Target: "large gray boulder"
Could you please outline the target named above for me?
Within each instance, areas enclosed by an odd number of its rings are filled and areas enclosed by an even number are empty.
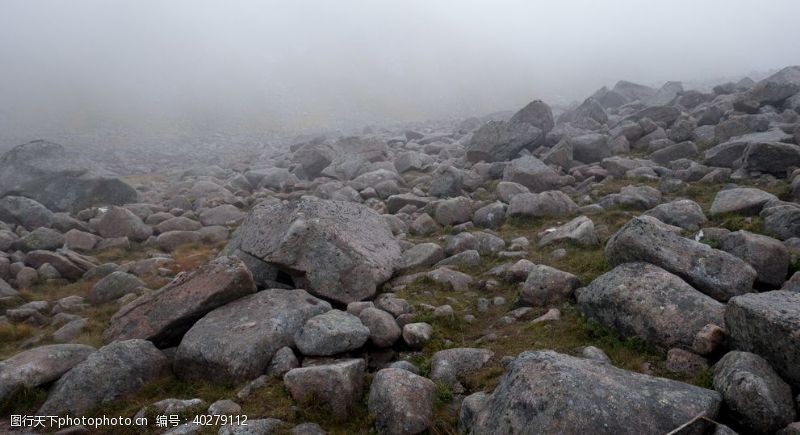
[[[552,351],[522,352],[513,362],[497,387],[474,418],[463,420],[472,424],[466,430],[472,434],[538,434],[542,433],[593,434],[635,434],[668,433],[699,415],[714,419],[719,411],[721,400],[719,394],[714,391],[675,381],[622,370],[606,363],[557,353]],[[695,429],[686,433],[701,433]]]
[[[472,162],[485,161],[485,162],[506,161],[516,157],[521,150],[531,148],[543,139],[544,135],[542,130],[528,123],[514,123],[503,121],[490,121],[474,132],[469,142],[465,147],[467,159]]]
[[[56,380],[96,350],[92,346],[78,344],[56,344],[41,346],[21,352],[5,360],[0,363],[0,403],[4,402],[20,390],[27,388],[33,388],[48,384]]]
[[[399,368],[387,368],[378,371],[372,381],[370,388],[368,403],[369,412],[375,417],[375,425],[379,433],[403,435],[411,435],[421,433],[430,427],[434,420],[433,416],[436,387],[431,380]]]
[[[377,287],[391,277],[401,257],[400,247],[384,219],[377,213],[363,205],[344,202],[305,198],[287,202],[273,201],[254,209],[234,234],[223,254],[230,254],[240,251],[264,263],[278,268],[289,275],[295,287],[305,288],[312,294],[342,303],[364,300],[374,295]]]
[[[800,166],[800,146],[792,144],[777,142],[758,142],[748,145],[742,158],[741,167],[749,171],[754,171],[768,173],[782,177],[786,177],[790,168],[795,168]]]
[[[363,359],[347,359],[333,362],[329,364],[315,365],[293,369],[287,372],[283,378],[286,387],[293,399],[302,406],[319,406],[331,413],[336,419],[345,419],[358,400],[363,396],[363,384],[366,365]]]
[[[19,196],[6,196],[0,199],[0,221],[14,225],[20,225],[30,231],[40,227],[49,227],[53,222],[55,218],[53,213],[43,205],[32,199]]]
[[[75,151],[69,150],[60,145],[45,141],[37,140],[16,147],[0,156],[0,196],[13,195],[30,197],[53,211],[78,211],[91,206],[104,205],[118,205],[136,202],[137,194],[132,187],[112,173],[100,167]]]
[[[738,296],[730,300],[725,311],[725,320],[729,335],[731,348],[754,353],[766,359],[781,376],[796,387],[800,385],[800,317],[800,293],[796,292],[779,290],[762,293]]]
[[[113,301],[129,293],[134,293],[139,289],[147,286],[144,282],[136,276],[122,271],[117,271],[109,274],[92,286],[87,297],[88,301],[94,304],[100,304]],[[143,338],[141,337],[129,337],[132,338]]]
[[[696,334],[707,324],[723,325],[724,305],[699,292],[678,277],[656,266],[645,263],[626,263],[615,268],[597,278],[584,288],[577,289],[575,293],[579,308],[588,318],[617,330],[624,336],[638,336],[654,346],[665,349],[677,346],[691,347]]]
[[[256,287],[251,274],[240,260],[229,257],[220,257],[191,272],[180,275],[161,289],[147,293],[122,307],[111,319],[103,335],[104,342],[137,338],[151,340],[159,349],[178,345],[184,333],[198,320],[212,310],[256,291]],[[114,272],[110,276],[123,272]]]
[[[356,349],[365,344],[370,335],[370,330],[354,315],[338,310],[332,310],[313,317],[307,321],[303,327],[296,333],[294,338],[297,348],[303,355],[320,356],[330,356]]]
[[[791,387],[782,380],[765,359],[752,353],[737,351],[732,351],[723,356],[714,368],[713,386],[721,394],[734,420],[752,433],[774,433],[794,421],[795,411]]]
[[[45,402],[38,411],[37,415],[84,414],[100,405],[105,404],[136,392],[145,384],[167,375],[169,371],[168,358],[150,342],[136,339],[112,343],[97,350],[62,376],[51,389]]]
[[[585,216],[580,216],[560,226],[552,229],[547,230],[542,234],[538,244],[540,248],[551,244],[565,242],[581,246],[594,246],[599,244],[599,240],[592,220]]]
[[[570,197],[560,191],[549,191],[540,193],[524,193],[516,195],[512,198],[507,212],[509,216],[516,217],[565,217],[577,213],[578,207]]]
[[[744,215],[758,215],[763,208],[765,204],[771,201],[776,201],[779,199],[774,195],[756,188],[732,188],[730,189],[720,190],[715,196],[710,209],[710,215],[713,216],[729,213],[734,213]]]
[[[513,160],[506,167],[503,174],[503,181],[518,183],[528,188],[532,192],[541,192],[556,189],[566,184],[566,177],[561,176],[551,168],[535,157],[527,155]]]
[[[645,262],[653,264],[681,277],[700,291],[720,301],[726,301],[734,296],[751,292],[757,273],[754,268],[739,258],[721,250],[714,249],[707,245],[678,235],[662,226],[654,224],[642,218],[633,218],[608,240],[605,250],[606,259],[613,266],[629,262]]]
[[[545,134],[552,130],[555,124],[551,108],[544,102],[540,100],[533,100],[517,112],[510,118],[509,122],[512,123],[523,124],[521,123],[532,125],[540,129]]]
[[[721,238],[719,248],[742,259],[751,265],[757,272],[757,281],[777,288],[781,286],[786,279],[790,262],[790,255],[785,245],[779,241],[770,237],[741,230],[727,234]]]
[[[147,225],[137,216],[132,212],[126,208],[120,207],[110,207],[99,219],[95,224],[97,232],[104,238],[113,238],[126,237],[131,240],[141,242],[145,240],[152,235],[153,229]]]
[[[295,333],[312,317],[331,310],[330,304],[314,297],[303,290],[268,289],[236,300],[212,311],[198,321],[186,332],[175,354],[173,369],[178,376],[187,379],[207,379],[217,382],[240,381],[253,379],[264,372],[276,351],[285,346],[293,346]]]
[[[708,221],[700,205],[691,200],[685,199],[680,199],[667,203],[661,204],[644,213],[645,215],[652,216],[667,224],[677,226],[690,231],[697,231],[701,225]]]

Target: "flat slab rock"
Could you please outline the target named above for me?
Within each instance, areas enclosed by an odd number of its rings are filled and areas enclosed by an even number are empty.
[[[181,275],[161,289],[147,293],[122,307],[111,319],[103,335],[104,342],[137,338],[147,339],[155,343],[157,347],[164,348],[178,345],[184,333],[198,320],[212,310],[239,298],[255,292],[256,288],[252,275],[241,260],[229,257],[220,257],[189,273]]]
[[[312,294],[346,304],[350,302],[363,300],[374,295],[377,287],[391,277],[401,257],[401,250],[384,219],[377,213],[363,205],[346,202],[323,200],[306,197],[299,200],[285,202],[273,201],[256,208],[245,220],[236,232],[224,253],[239,250],[264,262],[278,267],[290,275],[296,287],[307,289]]]
[[[672,380],[654,377],[617,368],[607,363],[560,354],[552,351],[522,352],[513,362],[497,387],[471,421],[472,425],[465,429],[472,434],[536,434],[540,433],[593,434],[637,434],[666,433],[680,426],[700,414],[715,419],[721,404],[721,397],[717,392]]]
[[[47,384],[56,380],[76,365],[86,359],[96,349],[90,346],[78,344],[56,344],[37,347],[21,352],[5,360],[0,363],[0,402],[2,402],[23,388],[32,388]]]
[[[206,379],[219,382],[251,380],[264,373],[275,352],[285,346],[294,346],[294,336],[310,317],[330,311],[330,304],[314,297],[303,290],[268,289],[239,299],[212,311],[197,322],[184,336],[176,352],[173,369],[178,376],[185,379]]]

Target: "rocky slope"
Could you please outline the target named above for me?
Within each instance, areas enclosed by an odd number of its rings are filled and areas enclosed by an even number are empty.
[[[687,89],[673,81],[658,89],[622,81],[559,114],[537,99],[508,117],[431,124],[414,129],[371,129],[358,136],[319,138],[297,143],[281,153],[221,154],[218,165],[160,165],[160,172],[123,178],[71,149],[40,140],[19,146],[0,156],[0,414],[180,416],[179,426],[71,428],[72,433],[445,433],[789,433],[800,432],[797,412],[800,384],[800,67],[789,67],[764,80],[719,84],[710,93]],[[248,415],[248,426],[197,423],[195,415]],[[14,431],[5,419],[0,430]]]

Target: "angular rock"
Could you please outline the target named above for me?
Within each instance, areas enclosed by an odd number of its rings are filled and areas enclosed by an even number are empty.
[[[370,330],[362,324],[358,317],[339,310],[332,310],[325,313],[312,317],[305,324],[295,335],[294,340],[298,350],[304,355],[317,356],[327,356],[334,355],[359,348],[365,344],[370,335]]]
[[[772,291],[763,293],[743,295],[730,299],[725,312],[725,321],[729,336],[730,348],[754,353],[766,359],[784,379],[795,387],[800,386],[800,337],[797,333],[800,329],[800,293],[787,291]]]
[[[111,238],[126,237],[131,240],[141,242],[145,240],[152,235],[152,228],[145,224],[141,219],[126,208],[118,207],[112,207],[102,215],[96,224],[97,231],[103,238]]]
[[[714,366],[713,387],[721,394],[734,420],[752,433],[774,433],[795,420],[795,406],[790,386],[783,381],[772,368],[767,361],[757,355],[747,352],[733,351],[728,353]]]
[[[303,290],[268,289],[236,300],[212,311],[195,323],[183,337],[174,358],[173,369],[177,375],[185,379],[207,379],[217,382],[240,381],[252,379],[263,373],[277,350],[285,346],[293,346],[295,333],[312,317],[330,310],[330,304],[314,297]]]
[[[758,189],[752,188],[733,188],[719,191],[715,197],[710,210],[711,217],[712,216],[728,213],[734,213],[748,216],[757,215],[762,209],[767,202],[778,200],[776,196]]]
[[[103,335],[104,342],[140,338],[152,341],[159,349],[178,345],[184,333],[198,320],[216,308],[255,292],[256,286],[250,273],[240,260],[229,257],[220,257],[189,273],[181,274],[167,285],[158,290],[147,293],[122,307],[111,319]],[[104,280],[114,275],[121,272],[115,272],[108,276]]]
[[[546,265],[535,265],[530,272],[526,280],[521,286],[521,291],[519,297],[521,304],[529,306],[542,307],[557,305],[572,297],[573,293],[580,285],[580,280],[575,276],[567,272],[562,271]]]
[[[140,288],[147,286],[142,280],[135,276],[121,271],[117,271],[106,276],[96,283],[90,290],[87,299],[93,304],[100,304],[113,301],[129,293],[134,293]],[[132,338],[144,338],[142,337],[129,337]]]
[[[587,216],[580,216],[567,223],[544,233],[541,237],[538,244],[539,247],[544,247],[555,243],[566,242],[575,244],[579,246],[594,246],[600,243],[593,223]]]
[[[467,159],[472,162],[484,161],[486,162],[507,161],[517,156],[522,149],[531,148],[544,137],[544,131],[528,123],[513,123],[501,121],[490,121],[474,132],[469,143],[465,146]]]
[[[774,288],[780,287],[786,279],[790,260],[789,252],[783,243],[773,238],[740,230],[726,235],[721,239],[719,248],[742,259],[752,266],[757,272],[756,281],[770,285]]]
[[[66,149],[62,146],[51,142],[37,140],[16,147],[0,156],[0,193],[4,196],[10,193],[31,198],[53,211],[78,211],[92,206],[107,205],[117,205],[136,202],[137,194],[132,187],[108,171],[74,151]]]
[[[369,330],[369,340],[374,345],[382,348],[392,346],[400,337],[402,332],[394,317],[386,311],[376,308],[366,308],[360,312],[358,317],[361,321]]]
[[[363,359],[349,359],[330,364],[296,368],[291,370],[285,374],[283,380],[289,392],[295,401],[302,405],[308,405],[312,399],[315,406],[321,406],[330,412],[335,418],[342,419],[346,418],[355,403],[363,396],[363,381],[366,365]]]
[[[43,205],[36,201],[26,197],[10,195],[0,198],[0,221],[10,224],[20,225],[30,231],[40,227],[50,227],[54,220],[54,214]]]
[[[512,199],[507,212],[509,216],[540,217],[562,217],[571,215],[578,212],[578,207],[570,197],[560,191],[548,191],[540,193],[524,193],[515,195]]]
[[[624,336],[637,336],[654,346],[665,349],[677,346],[691,347],[698,332],[708,324],[723,325],[724,305],[699,292],[678,277],[656,266],[645,263],[626,263],[615,268],[597,278],[588,285],[575,291],[579,309],[590,319],[615,329]]]
[[[640,218],[633,218],[608,241],[605,250],[606,260],[613,266],[628,262],[648,262],[681,277],[700,291],[716,299],[724,302],[734,296],[751,292],[757,273],[751,266],[739,258],[696,241],[684,238],[664,228]]]
[[[471,434],[518,433],[591,433],[595,434],[646,433],[665,433],[675,429],[699,415],[714,419],[719,411],[721,400],[718,393],[676,381],[653,377],[620,369],[606,363],[556,353],[552,351],[522,352],[514,361],[467,430]]]
[[[286,202],[271,202],[253,210],[236,232],[223,253],[227,254],[239,250],[268,264],[278,267],[290,276],[296,287],[303,287],[313,294],[343,303],[362,300],[375,294],[376,287],[390,278],[401,256],[399,245],[382,217],[370,209],[359,204],[304,198],[296,201]]]
[[[661,204],[643,214],[652,216],[667,224],[677,226],[690,231],[696,231],[708,220],[705,215],[701,206],[692,200],[685,199],[681,199],[667,203]]]
[[[169,368],[167,357],[150,342],[143,340],[127,340],[113,343],[105,346],[93,353],[62,376],[50,390],[46,402],[37,410],[38,415],[84,414],[97,406],[105,404],[136,392],[145,384],[168,374]]]
[[[398,266],[400,272],[421,267],[429,267],[444,259],[444,251],[441,246],[435,243],[421,243],[403,252],[401,260]]]
[[[41,346],[21,352],[3,361],[0,365],[0,402],[4,402],[20,390],[27,388],[34,388],[54,382],[76,365],[85,360],[96,349],[90,346],[78,344],[55,344]]]
[[[503,172],[503,181],[518,183],[528,188],[533,192],[541,192],[556,189],[566,184],[566,179],[560,175],[537,158],[528,155],[512,160]]]
[[[494,352],[488,349],[468,348],[453,348],[436,352],[433,356],[431,362],[431,372],[430,379],[436,382],[442,382],[449,386],[457,385],[464,377],[481,369],[494,356]]]
[[[433,415],[436,386],[431,380],[402,369],[392,368],[386,368],[377,372],[370,387],[368,406],[369,411],[375,418],[375,426],[380,433],[391,434],[406,434],[411,435],[421,433],[430,427],[434,420]]]

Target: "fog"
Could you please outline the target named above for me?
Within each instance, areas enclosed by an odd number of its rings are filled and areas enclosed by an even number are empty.
[[[121,129],[140,131],[180,128],[199,132],[240,130],[291,133],[434,119],[450,119],[518,108],[535,97],[556,103],[582,99],[601,86],[624,79],[652,85],[673,79],[700,83],[761,73],[800,62],[800,2],[793,0],[681,0],[659,1],[625,0],[386,1],[100,0],[1,0],[0,7],[0,124],[6,137],[31,138],[52,130],[81,134],[95,130]]]

